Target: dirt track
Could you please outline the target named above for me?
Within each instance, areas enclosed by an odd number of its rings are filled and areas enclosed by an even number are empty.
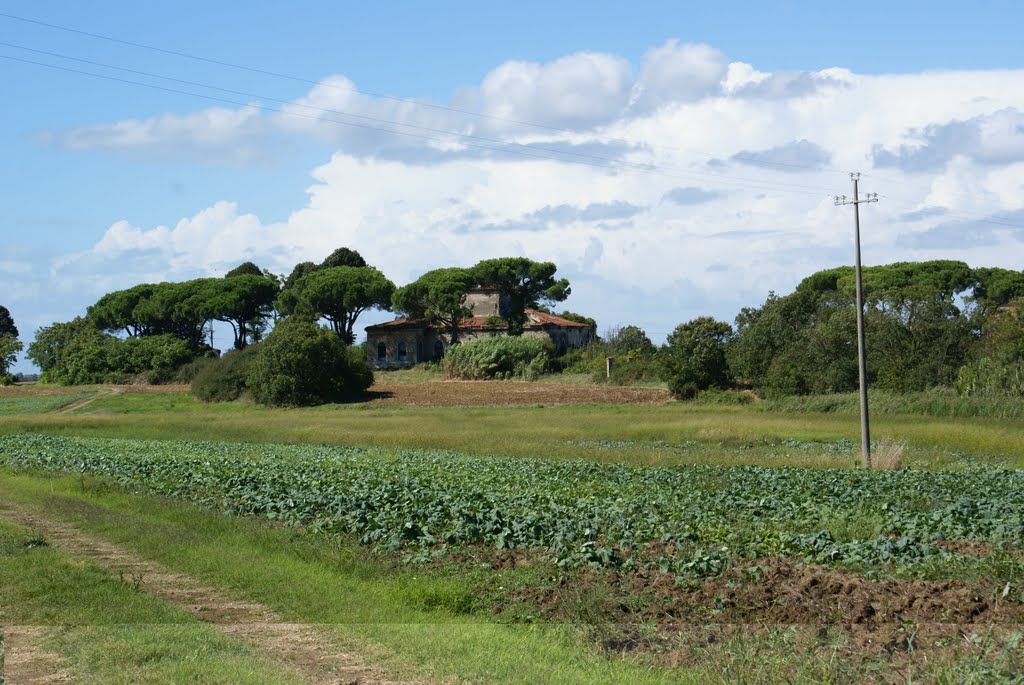
[[[426,681],[398,678],[336,643],[320,626],[290,622],[265,605],[231,597],[223,591],[184,574],[173,572],[124,548],[91,536],[77,529],[46,517],[39,511],[21,508],[9,502],[0,503],[0,517],[44,534],[48,542],[71,555],[94,562],[137,589],[149,592],[185,610],[201,621],[212,624],[225,634],[248,644],[264,655],[293,671],[311,685],[335,685],[341,683],[356,683],[368,685],[422,685]],[[42,631],[23,628],[14,631],[13,647],[9,655],[13,660],[10,683],[56,683],[67,681],[67,675],[59,669],[56,656],[37,648]]]

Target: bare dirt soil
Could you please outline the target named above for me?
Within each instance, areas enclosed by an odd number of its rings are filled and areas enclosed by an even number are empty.
[[[470,381],[448,380],[418,381],[395,381],[380,377],[370,389],[368,404],[376,406],[513,406],[587,404],[660,404],[670,400],[669,392],[663,388],[628,387],[588,384],[535,383],[524,381]]]
[[[580,404],[661,404],[671,400],[668,390],[663,388],[629,387],[589,384],[536,383],[523,381],[475,381],[443,380],[413,381],[388,379],[379,377],[362,401],[371,406],[459,407],[464,406],[546,406]],[[67,408],[75,409],[111,394],[162,394],[188,392],[191,386],[180,384],[156,385],[112,385],[68,387],[24,384],[15,386],[0,387],[0,398],[30,396],[75,394],[91,390],[98,391],[95,396],[74,403]]]
[[[44,628],[37,626],[7,626],[3,628],[5,650],[1,673],[5,676],[6,682],[12,685],[50,685],[69,682],[72,678],[59,667],[59,657],[54,653],[44,650],[40,645],[45,635]]]
[[[1003,598],[983,583],[943,580],[870,579],[841,569],[805,564],[793,559],[763,559],[730,570],[723,576],[680,586],[672,574],[643,570],[620,573],[586,568],[577,584],[548,587],[541,593],[526,589],[524,599],[540,606],[549,619],[556,620],[582,596],[603,597],[605,621],[599,641],[607,650],[618,653],[638,650],[660,654],[662,660],[675,665],[697,663],[716,650],[783,631],[791,648],[832,658],[838,655],[856,664],[882,660],[895,669],[878,677],[876,682],[906,682],[899,669],[916,660],[952,661],[970,655],[981,657],[1010,644],[1024,626],[1024,603]]]
[[[291,623],[265,605],[230,598],[223,592],[188,576],[170,571],[125,549],[90,536],[76,529],[8,503],[0,503],[0,515],[9,520],[41,532],[51,545],[96,563],[135,588],[153,593],[168,602],[184,609],[200,620],[214,625],[225,634],[248,644],[261,653],[293,669],[314,685],[335,685],[339,683],[358,683],[362,685],[396,685],[422,682],[397,679],[354,653],[343,650],[315,626]],[[55,662],[44,654],[19,650],[37,678],[51,678],[26,681],[42,683],[61,682]],[[20,640],[8,650],[9,669],[12,657],[19,664],[15,649]]]

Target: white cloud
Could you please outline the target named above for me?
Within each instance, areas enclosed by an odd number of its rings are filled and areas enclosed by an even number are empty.
[[[619,155],[625,165],[610,169],[594,158],[536,159],[466,150],[454,136],[428,142],[289,116],[259,117],[264,125],[320,137],[336,149],[330,161],[315,169],[307,201],[279,223],[266,223],[226,201],[164,226],[110,225],[92,249],[54,263],[51,279],[64,298],[75,297],[81,310],[106,290],[145,281],[221,272],[246,259],[283,273],[302,260],[318,261],[340,245],[355,248],[397,282],[407,282],[428,269],[514,253],[556,262],[574,281],[574,295],[565,306],[597,317],[602,326],[646,321],[657,338],[685,319],[705,312],[729,320],[742,306],[760,303],[770,289],[785,293],[810,272],[851,261],[851,209],[833,207],[831,195],[850,192],[845,170],[863,170],[862,191],[881,193],[882,202],[861,208],[865,262],[942,258],[1018,268],[1024,231],[977,221],[1022,209],[1019,115],[1024,109],[1023,73],[1006,71],[862,76],[839,69],[800,74],[769,74],[726,59],[711,47],[670,42],[649,51],[635,80],[628,62],[614,56],[580,52],[546,64],[507,62],[490,72],[479,88],[464,90],[458,97],[493,115],[572,127],[572,132],[534,129],[358,94],[342,76],[324,82],[294,104],[446,129],[512,135],[549,147]],[[949,122],[971,122],[978,136],[927,175],[871,166],[875,149],[934,143]],[[774,166],[707,165],[709,161],[753,156],[811,167],[798,175]],[[152,125],[132,139],[151,145],[174,126]]]
[[[663,46],[651,49],[645,54],[641,74],[635,87],[634,106],[638,111],[646,111],[671,103],[694,101],[717,92],[728,72],[729,64],[724,54],[704,44],[681,44],[671,39]]]
[[[517,61],[506,62],[486,75],[479,89],[483,110],[488,115],[508,119],[541,123],[549,126],[582,129],[611,120],[621,114],[628,104],[633,81],[629,62],[617,56],[591,52],[581,52],[563,57],[546,64]],[[492,122],[491,126],[506,128],[508,122]]]
[[[97,149],[109,152],[134,154],[155,153],[168,158],[193,160],[241,165],[265,161],[269,156],[259,144],[272,129],[260,115],[260,105],[253,104],[239,109],[215,107],[183,115],[168,113],[146,119],[128,119],[112,124],[83,126],[56,132],[48,131],[43,133],[43,139],[71,150]]]

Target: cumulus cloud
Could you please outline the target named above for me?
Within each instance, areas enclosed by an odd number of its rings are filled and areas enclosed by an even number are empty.
[[[677,110],[709,98],[772,101],[809,97],[826,89],[849,86],[842,71],[762,73],[743,63],[730,64],[724,54],[710,46],[671,40],[646,52],[638,69],[622,56],[590,51],[573,53],[544,63],[510,59],[489,71],[478,85],[459,88],[447,103],[370,95],[342,73],[326,77],[304,94],[285,104],[272,99],[236,109],[216,107],[185,114],[170,114],[42,132],[42,139],[72,150],[95,149],[113,153],[206,163],[242,165],[264,162],[278,153],[268,142],[284,134],[310,136],[348,154],[431,164],[455,157],[550,155],[562,155],[622,159],[636,148],[622,139],[602,139],[594,132]]]
[[[723,53],[705,44],[690,44],[671,40],[662,46],[648,50],[644,57],[640,77],[634,89],[634,110],[648,111],[670,103],[694,101],[718,92],[728,71],[728,61]]]
[[[254,104],[240,109],[217,107],[182,115],[169,113],[145,119],[128,119],[109,125],[102,124],[77,127],[57,132],[47,131],[42,134],[43,140],[70,150],[96,149],[108,152],[132,154],[158,154],[165,158],[242,165],[266,161],[269,157],[266,150],[266,136],[272,129],[260,114],[260,107]]]
[[[427,140],[306,117],[248,114],[253,125],[318,138],[334,152],[329,161],[314,169],[305,203],[276,211],[285,220],[268,222],[227,200],[151,227],[115,221],[99,230],[92,247],[28,275],[35,292],[54,293],[79,312],[107,290],[150,281],[220,273],[246,259],[285,274],[300,260],[319,261],[340,245],[355,248],[397,283],[406,283],[428,270],[509,254],[554,261],[574,285],[568,308],[594,316],[604,325],[638,323],[658,339],[680,322],[704,313],[731,320],[740,307],[760,303],[769,291],[787,292],[811,272],[852,261],[850,208],[835,208],[831,196],[850,192],[848,177],[833,168],[863,170],[862,192],[880,192],[882,201],[862,208],[862,242],[866,263],[942,258],[1017,268],[1024,241],[1023,161],[1019,149],[1024,72],[953,72],[868,76],[832,69],[806,74],[764,74],[747,65],[728,64],[714,48],[670,42],[649,51],[637,73],[619,57],[581,52],[547,63],[506,62],[458,98],[503,119],[481,119],[446,110],[359,94],[343,76],[326,81],[292,104],[311,113],[326,109],[384,120],[533,144],[534,154],[495,153],[470,148],[466,140],[436,133]],[[149,124],[126,138],[141,145],[169,145],[174,135],[199,136],[171,115],[180,126]],[[533,129],[506,120],[519,117],[571,130]],[[79,146],[117,139],[97,134]]]
[[[961,121],[956,120],[941,124],[932,124],[920,129],[913,129],[906,134],[908,142],[893,148],[876,145],[872,152],[874,165],[883,168],[897,168],[910,172],[922,172],[943,169],[955,156],[964,156],[982,164],[995,165],[1024,161],[1024,113],[1015,108],[1006,108],[987,115]]]
[[[630,62],[620,57],[594,52],[580,52],[560,58],[546,64],[518,61],[508,61],[486,75],[478,90],[485,114],[503,119],[534,122],[556,127],[584,129],[617,117],[628,103],[633,80]],[[518,127],[509,121],[491,120],[492,125]]]

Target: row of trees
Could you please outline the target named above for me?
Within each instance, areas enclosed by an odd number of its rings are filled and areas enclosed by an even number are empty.
[[[142,284],[107,294],[89,308],[87,318],[101,330],[136,337],[170,334],[185,341],[191,349],[198,350],[203,346],[206,327],[213,320],[229,324],[234,332],[233,349],[242,349],[262,338],[271,320],[297,313],[326,321],[334,332],[348,344],[354,342],[357,319],[370,308],[393,310],[410,317],[425,317],[448,328],[453,342],[457,342],[459,320],[469,315],[465,302],[467,291],[476,286],[492,286],[507,296],[510,303],[509,333],[519,335],[525,321],[523,309],[563,300],[571,293],[567,279],[555,279],[556,266],[549,262],[535,262],[526,258],[504,258],[484,260],[470,268],[444,268],[428,272],[412,283],[399,289],[377,269],[367,264],[357,251],[341,247],[319,264],[303,261],[284,279],[247,262],[229,272],[224,278],[203,278],[177,283]]]
[[[979,393],[1024,395],[1024,272],[995,268],[973,269],[960,261],[933,261],[869,267],[863,270],[869,384],[892,392],[908,392],[943,386],[956,388],[962,395]],[[760,307],[744,308],[735,319],[735,327],[705,316],[678,326],[659,352],[653,346],[635,345],[629,355],[641,360],[657,358],[664,378],[678,397],[689,397],[704,389],[744,385],[764,395],[837,393],[856,390],[858,382],[854,269],[850,266],[821,271],[805,278],[789,296],[772,293]]]
[[[997,367],[1004,381],[1020,370],[1024,358],[1021,340],[1024,290],[1024,272],[993,268],[973,269],[960,261],[932,261],[869,267],[863,273],[869,383],[879,388],[897,392],[915,391],[938,386],[954,386],[970,367]],[[792,294],[782,297],[771,294],[761,307],[743,309],[736,320],[736,331],[727,356],[731,373],[760,390],[783,394],[813,394],[848,391],[857,388],[856,332],[853,267],[845,267],[818,272],[803,280]]]
[[[39,329],[27,355],[40,367],[45,381],[69,384],[120,382],[138,376],[151,381],[186,380],[189,373],[176,373],[195,359],[217,355],[207,334],[215,320],[228,324],[233,332],[232,350],[239,352],[260,344],[271,328],[278,330],[281,321],[325,322],[343,347],[354,343],[357,319],[370,308],[393,310],[408,316],[425,318],[448,327],[453,343],[458,341],[458,321],[471,313],[465,304],[467,291],[481,285],[497,288],[512,305],[507,327],[513,336],[523,332],[524,309],[566,299],[569,293],[568,281],[555,278],[556,265],[522,258],[487,259],[470,268],[437,269],[400,289],[353,250],[341,247],[320,263],[302,262],[285,278],[246,262],[221,277],[138,285],[104,295],[88,309],[86,316]],[[233,359],[229,365],[238,377],[241,366]]]

